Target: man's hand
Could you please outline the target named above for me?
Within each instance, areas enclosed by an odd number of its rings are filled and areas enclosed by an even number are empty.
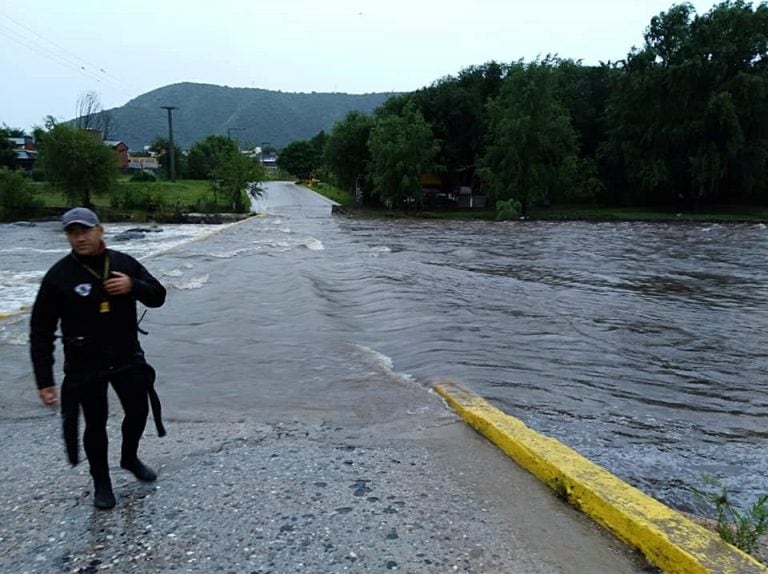
[[[132,288],[132,281],[130,277],[124,273],[115,271],[111,274],[112,276],[104,282],[104,290],[110,295],[125,295],[131,292]]]
[[[57,390],[55,386],[46,387],[39,390],[39,395],[44,405],[49,406],[56,406],[58,403],[58,397]]]

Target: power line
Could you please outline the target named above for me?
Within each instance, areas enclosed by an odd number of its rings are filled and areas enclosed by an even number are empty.
[[[5,15],[6,18],[17,25],[23,28],[32,34],[33,34],[42,40],[50,44],[59,50],[63,51],[70,55],[73,58],[87,65],[91,68],[98,69],[99,72],[117,82],[122,82],[122,80],[108,72],[101,67],[82,58],[70,51],[66,48],[43,36],[28,26],[9,16]]]
[[[3,35],[13,42],[22,46],[38,54],[51,60],[60,65],[68,67],[86,75],[98,82],[102,80],[97,76],[92,74],[89,70],[70,61],[42,47],[30,42],[22,36],[19,36],[17,32],[0,23],[0,34]]]
[[[0,22],[0,27],[6,31],[5,35],[13,41],[17,42],[29,49],[52,60],[81,72],[98,82],[104,81],[117,87],[130,89],[130,86],[117,77],[109,73],[103,68],[78,56],[68,49],[45,37],[28,26],[5,14],[6,19],[55,48],[55,51],[43,44],[32,42],[15,30]],[[14,37],[10,36],[7,32],[12,33]]]

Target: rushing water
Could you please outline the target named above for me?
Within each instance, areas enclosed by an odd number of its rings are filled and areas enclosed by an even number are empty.
[[[185,236],[182,244],[145,262],[170,288],[169,304],[147,316],[151,334],[144,347],[169,361],[176,355],[189,357],[173,363],[174,374],[164,383],[163,398],[183,409],[205,399],[209,416],[247,409],[260,400],[247,380],[255,373],[279,388],[320,388],[329,381],[377,377],[386,385],[395,380],[427,387],[442,378],[454,379],[541,432],[557,438],[648,493],[672,505],[689,509],[694,502],[690,487],[701,487],[704,473],[722,478],[737,501],[747,504],[768,490],[768,399],[764,390],[768,374],[768,266],[765,260],[768,232],[764,225],[601,223],[367,221],[331,216],[326,202],[301,202],[299,189],[289,184],[271,184],[272,201],[267,214],[230,227],[194,243],[183,226],[167,235]],[[55,225],[31,227],[1,226],[2,305],[25,303],[13,284],[34,285],[48,265],[66,251]],[[22,313],[0,322],[0,356],[11,391],[0,393],[0,416],[33,416],[33,404],[21,396],[32,384],[26,352],[26,316]],[[152,247],[135,242],[136,255],[159,253],[157,238]],[[412,416],[417,416],[421,405],[403,405]],[[111,246],[130,252],[131,244]]]

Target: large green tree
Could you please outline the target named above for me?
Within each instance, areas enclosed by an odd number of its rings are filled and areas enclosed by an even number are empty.
[[[108,194],[112,189],[118,174],[117,158],[114,152],[97,137],[72,125],[58,124],[52,126],[48,132],[38,132],[41,138],[39,142],[40,150],[39,161],[48,181],[60,190],[72,204],[90,205],[94,196]]]
[[[307,180],[311,178],[320,165],[321,161],[318,151],[317,146],[308,140],[298,140],[287,145],[278,155],[278,164],[280,169],[300,179]]]
[[[423,198],[419,176],[434,169],[434,160],[439,150],[439,145],[433,135],[431,128],[413,102],[408,102],[399,114],[389,114],[378,117],[371,131],[369,142],[371,157],[371,174],[374,193],[382,203],[390,207],[399,207],[410,204],[421,205]]]
[[[562,192],[575,181],[577,145],[576,136],[570,122],[570,116],[560,100],[558,80],[553,60],[518,65],[511,69],[499,96],[489,104],[490,125],[486,152],[481,161],[481,176],[487,183],[495,199],[503,201],[514,200],[520,203],[523,216],[534,201],[547,199]]]
[[[246,192],[255,195],[259,195],[257,184],[263,181],[266,176],[264,168],[259,161],[240,153],[235,153],[226,157],[214,171],[214,178],[219,188],[227,197],[234,212],[241,212],[246,211]]]
[[[188,176],[192,179],[214,179],[216,171],[225,160],[232,155],[240,153],[237,145],[233,140],[221,135],[209,135],[193,145],[188,154],[187,163]]]
[[[357,111],[352,111],[340,122],[335,125],[326,143],[324,160],[339,187],[353,192],[364,186],[370,161],[370,153],[367,144],[373,124],[372,117]]]
[[[740,0],[722,2],[703,16],[697,16],[691,4],[677,5],[653,18],[645,34],[645,46],[630,53],[614,88],[608,108],[609,139],[600,152],[613,188],[628,188],[636,198],[666,203],[679,202],[692,209],[702,202],[718,202],[768,198],[768,33],[768,5],[762,3],[755,7]]]
[[[432,128],[434,136],[440,144],[440,150],[435,161],[446,169],[442,179],[450,190],[462,185],[472,185],[475,173],[477,159],[482,153],[487,125],[486,105],[490,99],[497,97],[509,67],[495,62],[489,62],[480,66],[474,66],[463,69],[456,77],[446,77],[425,88],[414,93],[412,99]]]
[[[34,196],[33,192],[23,176],[19,173],[8,169],[4,167],[0,167],[0,221],[8,221],[33,215],[41,207],[42,202]]]

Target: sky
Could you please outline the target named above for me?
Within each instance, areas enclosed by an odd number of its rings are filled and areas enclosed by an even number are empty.
[[[671,8],[676,0],[315,0],[132,0],[124,3],[105,0],[0,0],[0,125],[29,130],[51,115],[62,121],[76,116],[79,101],[85,93],[96,92],[104,109],[116,108],[147,92],[177,82],[193,82],[294,92],[408,92],[424,87],[444,77],[457,75],[464,68],[492,61],[503,63],[532,60],[550,54],[581,61],[586,65],[623,59],[633,46],[643,46],[643,34],[652,17]],[[717,2],[691,1],[698,14],[706,14]]]

